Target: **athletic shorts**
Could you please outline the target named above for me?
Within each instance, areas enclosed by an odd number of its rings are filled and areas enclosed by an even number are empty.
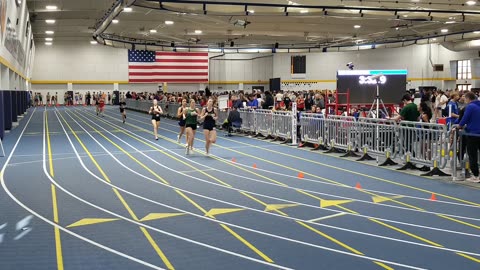
[[[187,127],[185,128],[191,128],[192,130],[196,130],[197,129],[197,125],[195,124],[189,124],[185,126]]]
[[[205,123],[204,121],[203,128],[205,130],[213,131],[211,130],[215,129],[215,124],[211,123]]]
[[[184,127],[185,127],[186,124],[185,119],[184,121],[183,119],[179,121],[178,124],[179,126]]]
[[[152,118],[152,120],[156,120],[158,123],[160,120],[160,115],[156,116],[158,115],[153,115]]]

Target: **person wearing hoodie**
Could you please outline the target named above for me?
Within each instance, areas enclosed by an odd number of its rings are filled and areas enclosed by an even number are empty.
[[[465,112],[459,124],[459,128],[461,129],[465,127],[465,130],[467,134],[467,151],[469,158],[470,166],[473,176],[466,180],[471,182],[480,183],[479,172],[478,158],[478,154],[480,150],[480,118],[478,117],[480,114],[480,101],[476,97],[473,92],[469,92],[465,94],[465,102],[467,105],[465,109]]]

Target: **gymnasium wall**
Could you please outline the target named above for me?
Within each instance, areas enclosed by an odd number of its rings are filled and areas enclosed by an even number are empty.
[[[299,53],[295,54],[281,53],[267,53],[229,54],[211,53],[209,70],[210,76],[210,89],[214,91],[236,90],[237,89],[250,90],[255,86],[262,86],[268,90],[268,79],[274,77],[281,77],[284,89],[290,90],[311,89],[336,89],[336,70],[341,69],[347,69],[346,62],[353,62],[356,69],[408,69],[408,82],[406,89],[413,88],[423,85],[432,85],[443,89],[454,88],[457,83],[466,83],[455,80],[456,60],[472,59],[473,76],[474,80],[466,81],[476,87],[480,87],[480,81],[475,79],[480,77],[480,61],[477,51],[452,52],[437,44],[430,45],[416,45],[400,48],[320,53]],[[118,89],[123,92],[130,91],[154,91],[158,90],[158,84],[128,84],[128,72],[127,49],[117,49],[98,45],[56,42],[54,46],[48,47],[41,44],[37,49],[32,81],[32,89],[44,92],[51,90],[65,91],[70,88],[75,91],[111,91]],[[307,54],[307,72],[302,79],[293,78],[290,72],[290,55]],[[167,86],[168,92],[204,90],[205,84],[175,84],[171,83]],[[432,64],[444,64],[444,72],[433,72]]]

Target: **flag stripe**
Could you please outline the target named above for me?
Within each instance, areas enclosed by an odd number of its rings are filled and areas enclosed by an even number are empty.
[[[157,57],[158,56],[160,55],[175,56],[201,56],[209,58],[208,57],[208,53],[196,53],[184,52],[186,53],[178,52],[156,52]]]
[[[152,66],[146,66],[148,65],[143,66],[129,65],[129,69],[174,69],[179,70],[184,69],[188,70],[189,69],[199,69],[208,70],[208,66],[167,66],[160,66],[156,65]]]
[[[195,82],[208,82],[209,74],[209,62],[208,53],[169,52],[137,51],[128,50],[129,72],[129,82],[135,83],[176,82],[192,83]]]
[[[208,76],[208,72],[131,72],[130,71],[129,76]]]
[[[208,82],[208,79],[166,79],[162,80],[154,79],[129,79],[129,82],[134,83],[157,83],[161,82],[180,83],[203,83]]]
[[[186,63],[208,63],[208,59],[190,59],[192,58],[184,59],[174,59],[158,58],[157,56],[156,61],[157,62],[169,62]]]

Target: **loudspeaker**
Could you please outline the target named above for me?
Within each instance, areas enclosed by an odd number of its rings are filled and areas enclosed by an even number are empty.
[[[275,44],[275,49],[278,49],[279,47],[279,43],[277,41]]]

